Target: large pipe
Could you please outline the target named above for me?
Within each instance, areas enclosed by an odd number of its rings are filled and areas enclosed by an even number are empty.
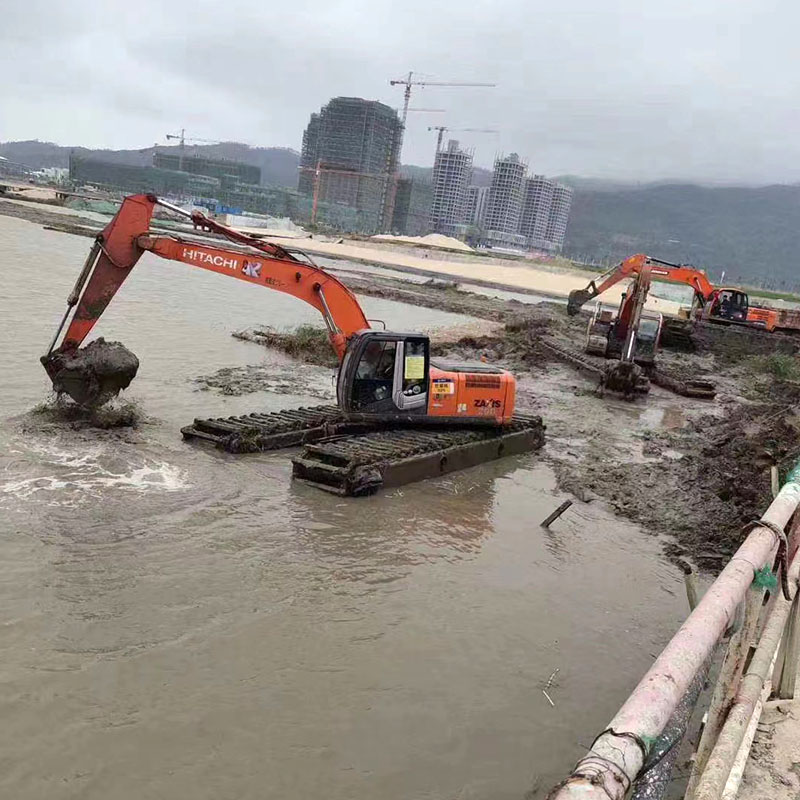
[[[720,800],[738,752],[766,681],[770,675],[774,660],[792,605],[782,595],[778,595],[767,620],[758,645],[746,673],[740,682],[737,694],[696,788],[693,800]],[[796,586],[800,565],[800,557],[795,557],[789,571],[789,586]]]
[[[656,740],[661,734],[696,674],[711,653],[731,620],[752,582],[756,571],[763,567],[775,552],[778,537],[767,527],[757,527],[749,535],[709,589],[699,604],[667,645],[619,711],[595,741],[589,753],[580,760],[569,776],[550,793],[549,800],[623,800]],[[800,502],[800,461],[787,478],[786,483],[763,516],[763,520],[783,529]]]

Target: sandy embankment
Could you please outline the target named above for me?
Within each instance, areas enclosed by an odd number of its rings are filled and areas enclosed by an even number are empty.
[[[401,241],[374,241],[348,240],[330,241],[298,236],[296,232],[240,227],[240,231],[257,235],[292,248],[302,250],[312,255],[389,268],[394,270],[481,286],[563,299],[574,289],[584,288],[596,273],[552,265],[520,262],[515,260],[482,256],[478,254],[415,246]],[[678,314],[680,303],[658,298],[651,293],[645,306],[650,310],[673,315]],[[602,299],[605,306],[615,307],[628,282],[623,282],[603,294]],[[26,203],[8,196],[5,201],[30,209],[38,204],[29,202],[33,197],[29,195]],[[76,215],[71,209],[48,206],[47,211],[64,216]],[[53,193],[51,189],[36,187],[42,191]]]
[[[578,270],[564,270],[546,265],[525,264],[513,261],[468,254],[438,253],[434,250],[405,247],[386,242],[378,245],[345,240],[341,243],[324,241],[317,239],[275,235],[270,230],[267,237],[287,246],[294,247],[313,255],[385,267],[397,270],[440,277],[444,279],[505,288],[510,291],[519,290],[555,298],[566,298],[571,290],[585,287],[597,274]],[[666,314],[677,314],[680,307],[679,303],[657,298],[650,295],[646,308]],[[604,293],[602,299],[609,306],[617,305],[627,282],[623,282]],[[257,229],[241,229],[249,233],[265,233]]]

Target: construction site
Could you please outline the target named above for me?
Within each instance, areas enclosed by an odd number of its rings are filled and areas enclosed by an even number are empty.
[[[146,194],[126,199],[113,220],[105,222],[17,198],[0,201],[0,221],[12,246],[32,241],[57,267],[68,307],[57,329],[63,301],[48,295],[49,313],[31,313],[41,296],[19,293],[21,314],[36,318],[37,342],[51,341],[50,351],[22,352],[9,407],[17,415],[9,426],[4,511],[52,528],[52,502],[65,502],[64,526],[102,534],[80,498],[97,497],[140,542],[139,521],[124,522],[135,497],[148,534],[170,549],[176,515],[194,536],[182,538],[180,563],[209,558],[206,530],[226,559],[242,525],[253,539],[234,560],[250,570],[249,549],[269,539],[270,579],[249,590],[282,621],[267,598],[279,570],[293,570],[300,541],[316,574],[320,560],[334,562],[358,597],[366,585],[371,609],[356,634],[385,667],[382,638],[368,638],[387,600],[376,588],[423,580],[427,592],[469,592],[478,604],[455,625],[447,614],[431,621],[425,663],[446,659],[441,686],[411,676],[431,706],[443,691],[456,706],[486,682],[485,643],[509,657],[502,684],[516,686],[523,714],[502,711],[514,734],[483,755],[439,777],[453,794],[458,783],[536,798],[598,797],[789,798],[800,789],[781,737],[797,728],[791,710],[798,662],[797,527],[792,516],[800,498],[797,401],[800,310],[769,302],[740,286],[714,285],[703,271],[638,254],[598,275],[566,266],[532,264],[393,240],[255,237]],[[344,656],[339,691],[346,708],[325,709],[331,725],[356,725],[376,677]],[[403,742],[440,736],[442,720],[434,712],[403,730]],[[223,598],[244,578],[213,556]],[[408,770],[398,782],[397,798],[435,780]],[[508,193],[537,190],[514,161]],[[340,616],[356,596],[326,593],[327,576],[319,589]],[[476,659],[474,674],[453,677],[463,647]],[[592,587],[592,611],[579,593],[563,592],[565,581]],[[619,625],[627,625],[635,647],[620,658]],[[381,562],[384,545],[403,543],[399,562]],[[291,691],[328,692],[312,678],[291,685]],[[302,619],[293,615],[283,646],[291,648]],[[493,572],[484,592],[470,564]],[[45,379],[61,398],[40,406]],[[521,570],[517,575],[503,550],[510,539]],[[304,779],[289,745],[282,762]],[[353,784],[332,777],[338,795],[353,794]],[[338,548],[355,531],[352,549],[342,561]],[[414,632],[411,662],[419,663],[419,632]],[[290,576],[277,596],[301,586]],[[524,641],[519,655],[507,650],[509,641]],[[114,638],[115,623],[97,636]],[[89,721],[80,736],[96,736]],[[163,714],[175,711],[165,694]]]

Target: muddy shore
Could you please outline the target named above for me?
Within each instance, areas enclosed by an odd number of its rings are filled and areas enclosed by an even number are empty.
[[[568,318],[562,305],[547,303],[531,305],[471,294],[443,284],[415,284],[370,276],[369,281],[347,278],[348,283],[358,292],[502,322],[493,334],[463,332],[457,339],[433,344],[435,355],[461,359],[486,358],[513,371],[519,379],[518,409],[539,412],[548,426],[548,444],[542,456],[553,464],[561,489],[583,501],[601,500],[654,533],[667,534],[666,554],[672,559],[687,558],[709,572],[720,568],[741,542],[743,525],[760,515],[770,502],[770,468],[774,463],[784,476],[800,455],[800,387],[794,341],[761,334],[746,338],[737,331],[718,331],[698,337],[696,353],[662,350],[659,368],[672,375],[710,379],[718,390],[714,401],[679,397],[653,386],[649,395],[630,403],[611,396],[597,397],[593,380],[556,360],[537,344],[544,340],[580,353],[586,322],[585,317]],[[286,333],[263,344],[278,347],[305,361],[330,364],[324,332],[316,339],[305,331],[300,338]]]

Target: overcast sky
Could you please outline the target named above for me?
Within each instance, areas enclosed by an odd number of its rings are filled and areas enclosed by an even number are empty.
[[[446,114],[410,114],[403,162],[431,165],[436,136],[426,126],[498,128],[499,134],[451,134],[475,149],[475,164],[490,166],[497,152],[518,151],[536,172],[642,180],[669,178],[755,183],[800,181],[800,49],[797,45],[800,4],[786,0],[477,0],[458,3],[447,0],[327,0],[230,0],[226,2],[198,0],[10,0],[0,16],[0,141],[35,138],[70,145],[117,148],[146,147],[183,127],[193,136],[299,149],[309,114],[335,95],[361,96],[401,107],[403,89],[387,83],[411,69],[436,80],[496,82],[497,88],[414,88],[411,107],[443,108]]]

